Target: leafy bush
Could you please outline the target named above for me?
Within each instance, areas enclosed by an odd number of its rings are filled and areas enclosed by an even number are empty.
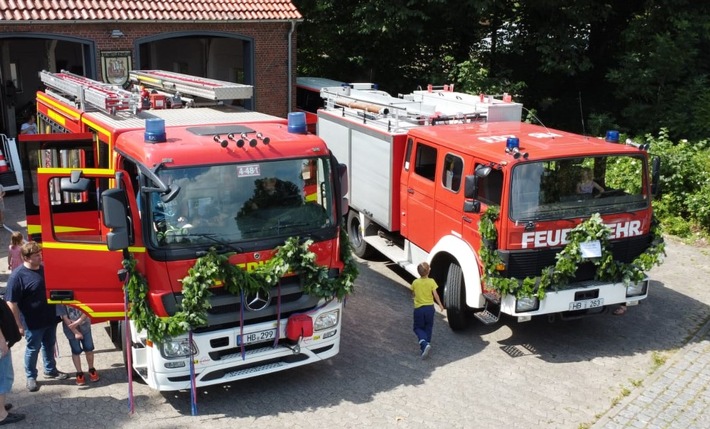
[[[677,142],[671,141],[667,130],[662,129],[657,137],[646,135],[646,141],[651,144],[649,152],[653,156],[659,156],[661,160],[660,194],[654,202],[654,209],[666,232],[681,237],[688,237],[694,232],[706,237],[710,232],[710,146],[707,141],[691,142],[684,140]]]

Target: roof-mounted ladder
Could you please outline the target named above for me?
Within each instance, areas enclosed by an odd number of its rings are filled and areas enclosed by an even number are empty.
[[[325,109],[330,110],[338,109],[342,111],[343,116],[350,115],[359,117],[368,123],[374,125],[378,124],[393,129],[415,125],[432,125],[442,123],[463,123],[475,121],[497,122],[502,121],[520,121],[522,116],[522,105],[511,100],[499,100],[489,96],[483,100],[478,96],[452,91],[448,85],[441,90],[432,87],[425,91],[415,91],[410,94],[404,94],[394,97],[383,91],[361,89],[351,83],[350,86],[321,88],[321,96],[325,101]]]
[[[253,86],[199,77],[183,74],[159,70],[134,70],[129,73],[129,79],[133,82],[137,83],[145,87],[167,92],[173,94],[178,92],[182,95],[189,95],[215,101],[242,99],[250,99],[253,95]]]
[[[128,91],[117,86],[97,81],[63,70],[58,73],[40,71],[40,79],[52,94],[60,98],[64,98],[73,103],[77,103],[79,108],[87,111],[87,105],[114,115],[117,110],[130,110],[134,112],[139,108],[140,104],[139,94]]]

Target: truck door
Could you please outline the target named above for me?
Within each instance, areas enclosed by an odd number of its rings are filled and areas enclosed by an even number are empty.
[[[464,213],[462,235],[465,241],[472,244],[476,250],[480,249],[481,237],[479,227],[479,223],[481,218],[481,214],[485,212],[490,205],[496,205],[500,207],[502,199],[503,189],[503,172],[498,169],[492,169],[487,176],[478,178],[478,190],[475,199],[481,203],[481,210],[478,212],[472,212]],[[482,162],[474,163],[473,169],[480,165],[486,165],[489,163]],[[501,214],[501,217],[507,218],[506,214]],[[469,174],[473,174],[472,170]]]
[[[437,162],[437,148],[419,141],[413,142],[409,140],[408,145],[414,144],[412,151],[407,150],[407,154],[412,157],[404,161],[410,163],[408,171],[404,170],[406,185],[401,193],[402,200],[402,217],[406,219],[406,233],[405,237],[413,243],[429,252],[434,245],[434,229],[433,225],[434,215],[435,174]]]
[[[456,234],[460,236],[462,225],[463,188],[462,184],[464,164],[464,159],[458,154],[449,151],[441,150],[442,154],[439,158],[443,161],[436,174],[437,182],[434,226],[435,230],[435,236],[438,240],[447,235]]]
[[[123,317],[123,300],[122,284],[118,279],[117,272],[122,266],[122,252],[109,252],[106,245],[106,235],[109,231],[103,225],[100,208],[100,194],[115,183],[115,172],[110,169],[92,168],[95,160],[92,134],[54,134],[50,135],[36,135],[23,141],[22,148],[25,170],[26,209],[28,213],[28,231],[31,239],[41,242],[47,291],[50,302],[72,304],[82,309],[95,320]],[[124,174],[123,185],[129,190],[128,195],[134,195],[130,181]],[[133,207],[132,218],[137,219],[137,213]]]

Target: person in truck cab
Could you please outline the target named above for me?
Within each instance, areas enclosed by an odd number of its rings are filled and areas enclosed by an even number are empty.
[[[278,206],[297,206],[302,205],[303,201],[300,190],[297,185],[289,181],[283,181],[274,177],[269,177],[255,180],[255,188],[253,196],[246,202],[240,211],[240,214],[245,214],[263,208],[268,208]]]
[[[595,189],[600,193],[604,192],[604,188],[602,187],[594,181],[591,169],[587,168],[583,168],[581,174],[581,178],[577,185],[576,192],[579,194],[592,194]]]

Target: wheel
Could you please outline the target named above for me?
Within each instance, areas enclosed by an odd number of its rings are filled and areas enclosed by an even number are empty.
[[[112,342],[117,350],[123,350],[123,345],[122,343],[123,339],[121,336],[119,325],[120,322],[116,321],[109,321],[109,330],[110,338]]]
[[[353,253],[357,256],[364,259],[372,255],[373,251],[372,247],[364,241],[363,232],[364,229],[361,224],[358,213],[351,209],[348,214],[347,230]]]
[[[465,303],[465,292],[464,281],[461,268],[457,263],[451,263],[449,266],[444,289],[444,305],[446,306],[447,316],[451,330],[461,330],[466,328],[468,324],[468,309]]]

